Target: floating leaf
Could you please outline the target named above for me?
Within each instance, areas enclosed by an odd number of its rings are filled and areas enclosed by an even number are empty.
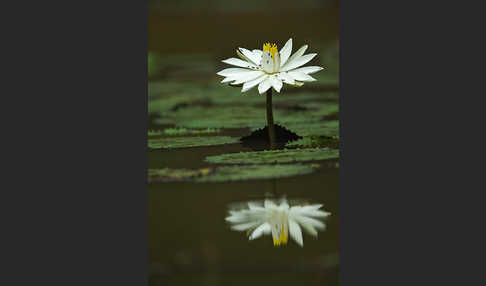
[[[300,122],[296,123],[289,123],[285,126],[289,129],[301,136],[339,136],[339,121],[324,121],[322,122],[316,122],[304,123]]]
[[[201,129],[196,129],[176,128],[168,128],[163,130],[149,131],[147,136],[151,137],[163,135],[186,135],[211,134],[218,133],[222,130],[218,129],[211,128]]]
[[[245,106],[227,106],[213,107],[191,106],[171,113],[169,118],[172,118],[177,126],[189,128],[239,128],[251,126],[257,126],[264,125],[266,121],[265,109]]]
[[[309,174],[321,166],[318,164],[310,164],[306,165],[302,164],[277,164],[273,165],[252,165],[230,166],[223,166],[214,168],[204,168],[195,170],[179,169],[169,169],[169,168],[154,170],[149,170],[149,182],[160,181],[183,181],[206,182],[217,182],[232,181],[247,180],[264,179],[288,177],[298,175]]]
[[[287,143],[286,146],[290,147],[294,146],[313,147],[328,147],[334,149],[339,149],[339,138],[336,136],[312,136],[308,137],[305,137],[301,139],[291,142]]]
[[[307,149],[293,149],[273,150],[253,152],[245,152],[225,154],[206,157],[205,161],[212,163],[241,164],[254,164],[277,163],[282,163],[302,161],[323,160],[337,158],[339,157],[339,150],[337,150],[326,148],[311,148]]]
[[[285,125],[293,123],[304,123],[319,122],[323,120],[325,116],[328,116],[336,113],[339,111],[339,107],[337,103],[312,102],[313,103],[306,103],[301,105],[309,110],[301,111],[289,111],[278,113],[279,117],[276,117],[276,122]]]
[[[152,149],[171,148],[193,147],[202,146],[218,145],[230,143],[235,143],[239,141],[239,139],[235,137],[223,136],[208,136],[204,137],[179,137],[157,138],[153,139],[149,138],[148,143],[148,147]]]
[[[172,181],[185,180],[194,178],[207,175],[213,172],[214,168],[205,168],[194,170],[180,169],[176,169],[165,168],[161,169],[148,169],[148,178],[149,182],[154,181]]]
[[[154,120],[158,124],[166,123],[171,120],[176,126],[190,128],[225,128],[262,127],[266,125],[266,118],[265,107],[255,107],[242,105],[240,106],[189,106],[185,108],[176,110],[160,120]],[[324,116],[338,112],[338,105],[334,103],[318,103],[314,104],[307,104],[313,109],[301,111],[274,109],[274,117],[276,122],[285,125],[292,123],[303,123],[318,122],[323,120]]]

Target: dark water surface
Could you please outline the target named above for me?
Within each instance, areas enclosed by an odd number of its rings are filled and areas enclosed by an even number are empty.
[[[148,185],[148,205],[149,285],[339,285],[338,204],[338,184],[339,170],[335,160],[311,161],[322,165],[314,173],[286,178],[212,183],[177,182],[155,182]],[[235,47],[240,46],[251,49],[260,48],[264,41],[277,41],[283,43],[291,36],[294,40],[293,52],[304,43],[309,43],[309,52],[327,53],[329,47],[335,47],[337,39],[337,16],[329,12],[314,9],[310,12],[301,11],[287,14],[294,18],[293,22],[280,20],[284,17],[264,12],[219,13],[216,19],[213,14],[193,14],[189,17],[158,11],[149,12],[149,48],[163,59],[168,59],[175,54],[197,58],[199,54],[205,55],[205,61],[173,65],[160,69],[158,74],[149,80],[149,85],[158,84],[163,85],[181,81],[188,82],[187,88],[194,82],[218,83],[222,79],[214,74],[225,66],[219,60],[234,56]],[[301,199],[324,204],[324,209],[332,214],[326,222],[327,229],[319,233],[317,239],[303,232],[304,247],[299,247],[291,238],[286,246],[274,247],[271,236],[264,236],[250,242],[245,233],[232,231],[224,220],[229,204],[263,198],[267,195],[285,195],[290,201]],[[197,169],[216,165],[203,161],[207,156],[252,151],[249,147],[237,143],[212,146],[148,150],[148,168]],[[320,85],[309,83],[301,89],[291,90],[283,96],[305,92],[326,96],[330,93],[338,93],[336,83],[326,84],[321,81]],[[251,131],[249,127],[224,129],[220,133],[212,135],[238,137],[248,135]],[[257,24],[262,17],[270,22],[281,23],[278,30],[272,35],[273,28]],[[153,120],[158,115],[150,114],[149,130],[161,130],[174,125],[157,125]],[[149,94],[149,106],[151,100],[163,98],[164,94]],[[337,74],[337,68],[330,63],[327,72]],[[183,84],[177,92],[184,93],[188,90]],[[221,84],[221,92],[226,92],[228,88]],[[190,103],[170,109],[186,108]],[[247,21],[247,27],[240,27]],[[191,29],[198,33],[190,34]]]
[[[316,173],[287,178],[217,183],[201,183],[179,182],[155,183],[149,185],[149,231],[150,285],[244,285],[248,283],[277,283],[281,285],[337,285],[339,265],[338,256],[338,169],[331,167],[327,168],[323,167]],[[233,202],[262,199],[266,193],[281,195],[285,194],[289,199],[310,199],[314,202],[321,202],[332,215],[328,221],[326,231],[319,233],[318,240],[305,234],[303,249],[291,240],[286,246],[274,247],[271,237],[266,236],[250,242],[244,233],[231,231],[224,220],[228,204]],[[218,146],[149,151],[149,166],[172,166],[176,168],[191,166],[197,168],[209,166],[202,160],[209,155],[238,152],[244,149],[239,143]]]

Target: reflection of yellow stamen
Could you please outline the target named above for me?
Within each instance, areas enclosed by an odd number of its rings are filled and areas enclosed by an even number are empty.
[[[281,244],[287,244],[288,240],[288,238],[287,234],[285,230],[283,220],[281,226],[281,231],[278,238],[273,237],[273,240],[274,246],[279,246]]]
[[[277,45],[275,44],[265,43],[263,46],[263,52],[269,52],[273,60],[274,65],[275,67],[275,55],[278,51],[277,49]]]

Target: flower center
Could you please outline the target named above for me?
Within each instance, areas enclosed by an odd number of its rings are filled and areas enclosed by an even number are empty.
[[[265,72],[270,74],[278,72],[278,71],[280,67],[280,59],[278,51],[277,46],[275,43],[271,44],[266,42],[263,46],[262,64],[262,68]]]

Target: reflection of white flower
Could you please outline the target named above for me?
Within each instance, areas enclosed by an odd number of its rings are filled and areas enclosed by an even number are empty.
[[[216,73],[226,78],[221,83],[228,82],[233,85],[243,84],[242,93],[258,85],[258,90],[260,94],[265,93],[271,86],[279,93],[284,83],[295,86],[302,86],[304,82],[317,80],[309,75],[323,69],[322,67],[314,66],[301,67],[317,55],[316,53],[303,55],[308,46],[304,45],[291,56],[292,44],[292,39],[289,39],[279,53],[276,44],[271,45],[268,43],[263,46],[263,51],[256,49],[252,51],[243,48],[239,48],[235,51],[241,59],[233,58],[226,59],[222,62],[239,67],[237,68],[228,68]]]
[[[324,230],[326,226],[323,222],[316,218],[325,218],[331,214],[322,210],[318,210],[323,206],[321,204],[317,204],[301,206],[298,205],[290,207],[284,197],[279,205],[267,198],[262,205],[254,202],[248,202],[248,209],[238,210],[229,210],[230,216],[226,217],[226,221],[232,224],[232,229],[238,231],[248,231],[249,239],[252,240],[264,235],[272,234],[274,245],[286,244],[288,240],[288,235],[301,246],[303,246],[302,229],[311,235],[317,236],[317,230]]]

